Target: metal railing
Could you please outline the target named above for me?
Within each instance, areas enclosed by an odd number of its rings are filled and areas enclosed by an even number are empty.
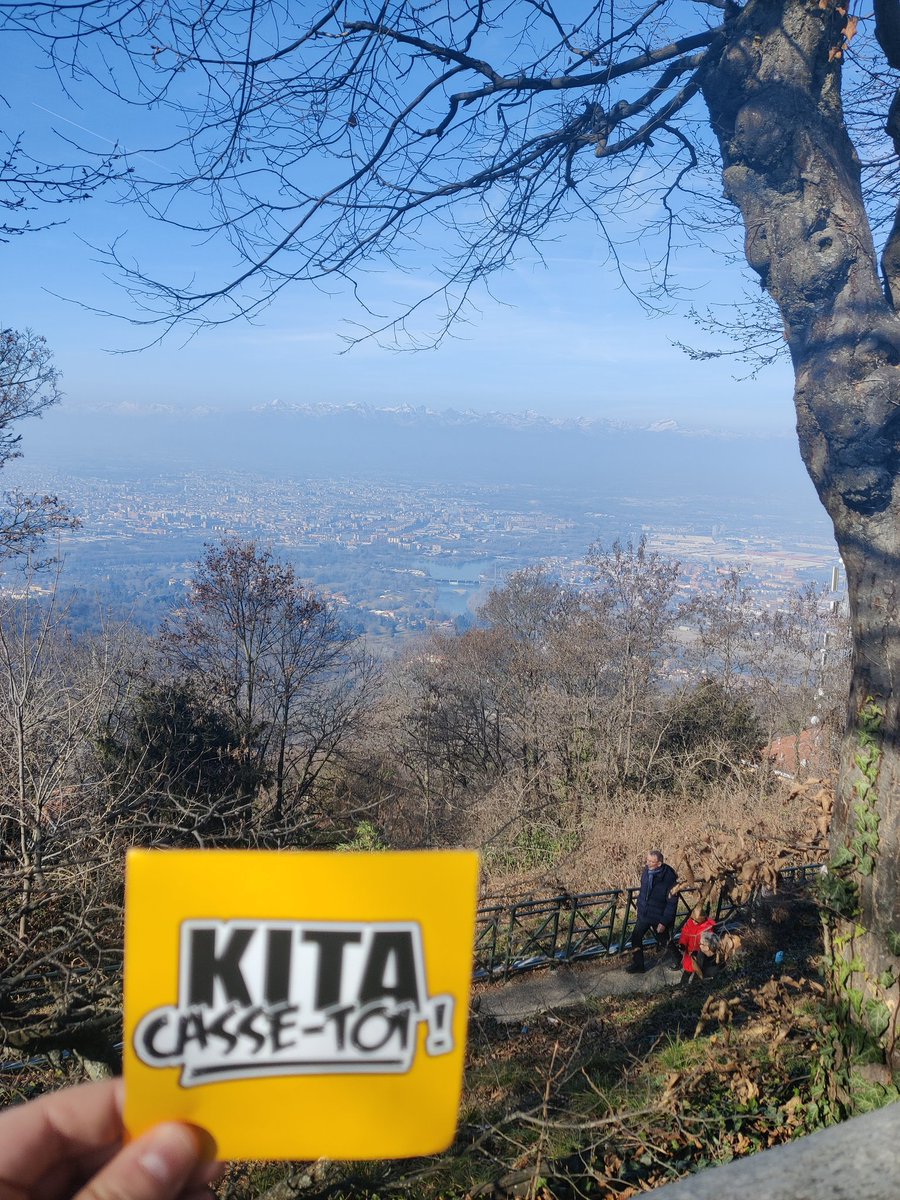
[[[512,905],[482,906],[477,912],[473,981],[500,980],[528,970],[621,953],[628,944],[639,888],[629,888],[525,900]],[[822,869],[821,863],[784,868],[779,873],[782,887],[806,889]],[[66,979],[67,973],[49,972],[25,978],[15,989],[19,1002],[31,987],[45,990],[49,978]],[[723,891],[712,914],[717,922],[727,922],[741,916],[741,908]],[[20,1061],[0,1061],[0,1074],[19,1072],[44,1061],[44,1055]],[[690,892],[679,896],[676,927],[687,917],[693,905]],[[120,972],[120,965],[102,972],[109,977]],[[82,967],[76,973],[86,973]]]
[[[618,954],[626,947],[634,918],[639,889],[634,887],[573,895],[565,894],[506,905],[487,906],[479,908],[476,925],[474,979],[478,981],[503,979],[517,973],[556,964]],[[821,870],[820,863],[784,868],[779,872],[781,886],[805,889]],[[740,916],[741,908],[723,889],[711,915],[718,922],[728,922]],[[695,903],[692,893],[679,894],[676,927],[686,919]]]

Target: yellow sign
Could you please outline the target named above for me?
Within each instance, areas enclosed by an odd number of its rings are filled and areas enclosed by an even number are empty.
[[[463,851],[350,853],[237,851],[134,851],[128,854],[125,956],[125,1125],[133,1136],[162,1120],[185,1119],[210,1131],[223,1159],[372,1159],[427,1154],[446,1148],[453,1141],[460,1094],[471,981],[478,855]]]

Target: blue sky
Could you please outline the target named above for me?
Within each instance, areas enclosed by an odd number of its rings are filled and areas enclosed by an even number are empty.
[[[688,298],[671,313],[649,317],[605,265],[591,228],[574,222],[545,247],[544,262],[524,261],[494,280],[471,319],[435,350],[400,354],[367,341],[344,354],[343,338],[363,316],[346,287],[327,294],[302,285],[286,291],[251,324],[241,321],[188,335],[177,332],[139,354],[112,352],[147,343],[154,333],[89,309],[134,312],[128,297],[110,278],[93,247],[117,241],[122,252],[161,275],[185,276],[194,262],[215,266],[220,250],[191,243],[122,204],[109,191],[66,213],[66,224],[1,245],[0,308],[3,324],[31,328],[46,335],[62,371],[67,408],[98,403],[174,403],[243,406],[271,401],[404,403],[606,417],[640,424],[669,419],[688,427],[789,434],[794,425],[789,367],[785,363],[748,382],[734,379],[746,369],[728,360],[694,364],[671,341],[702,338],[685,318],[687,303],[721,303],[740,293],[740,271],[720,254],[693,247],[680,254],[679,279]],[[51,84],[17,59],[4,76],[3,91],[11,105],[3,127],[27,132],[36,148],[51,146],[55,128],[99,149],[115,141],[129,146],[145,137],[147,115],[87,97],[78,111]],[[370,297],[381,312],[392,312],[430,287],[434,268],[425,255],[408,274],[387,266],[366,276]]]

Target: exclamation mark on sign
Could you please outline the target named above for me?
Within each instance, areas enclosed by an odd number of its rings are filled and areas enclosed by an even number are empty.
[[[448,994],[429,998],[427,1019],[428,1025],[428,1033],[426,1041],[426,1050],[429,1055],[436,1056],[451,1053],[454,1047],[452,1028],[452,1022],[454,1007],[454,998]]]

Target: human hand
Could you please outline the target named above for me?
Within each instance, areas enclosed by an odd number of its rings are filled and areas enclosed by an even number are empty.
[[[665,932],[666,927],[664,924],[660,923],[657,926],[657,932],[661,933]]]
[[[0,1200],[198,1200],[209,1195],[207,1187],[220,1173],[212,1161],[215,1149],[211,1136],[188,1124],[166,1123],[158,1126],[125,1145],[122,1112],[124,1093],[121,1079],[64,1089],[0,1113]]]

